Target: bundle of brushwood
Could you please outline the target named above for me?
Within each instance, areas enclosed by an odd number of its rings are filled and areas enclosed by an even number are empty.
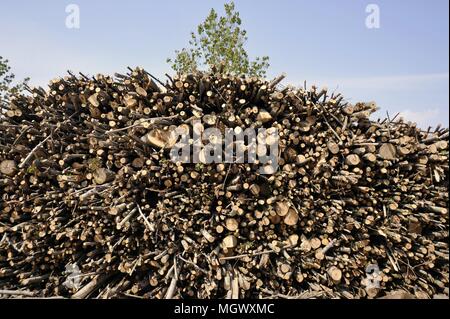
[[[29,93],[15,96],[3,110],[0,121],[0,297],[157,298],[375,298],[397,294],[419,298],[431,298],[449,294],[449,218],[448,214],[449,130],[445,128],[423,130],[397,117],[371,121],[369,117],[377,108],[374,103],[349,103],[340,95],[314,87],[285,87],[280,84],[283,76],[267,81],[259,78],[224,75],[218,68],[206,73],[168,76],[164,83],[139,67],[124,74],[88,76],[71,74],[51,81],[48,89],[28,87]],[[272,174],[261,174],[259,163],[183,163],[170,160],[170,148],[174,143],[171,132],[177,127],[192,132],[194,119],[202,122],[199,128],[275,128],[279,137],[278,169]]]

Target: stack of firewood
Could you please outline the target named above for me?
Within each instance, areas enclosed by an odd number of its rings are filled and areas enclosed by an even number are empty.
[[[282,76],[270,81],[255,78],[224,75],[219,71],[174,76],[163,82],[137,67],[126,74],[87,76],[80,74],[52,80],[48,89],[29,88],[29,93],[13,97],[0,117],[0,296],[98,298],[144,297],[149,298],[330,298],[374,298],[400,291],[419,298],[448,295],[449,271],[449,218],[448,213],[449,131],[440,127],[424,131],[396,116],[375,121],[368,118],[377,109],[374,103],[348,103],[342,96],[323,89],[281,87]],[[200,130],[208,128],[277,128],[279,149],[278,168],[273,174],[261,174],[259,163],[184,163],[171,161],[169,152],[174,143],[171,132],[178,127],[192,133],[194,120],[201,121]]]

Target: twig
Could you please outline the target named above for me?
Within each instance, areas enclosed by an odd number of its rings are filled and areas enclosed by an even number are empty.
[[[251,257],[261,255],[263,254],[276,253],[276,251],[272,249],[273,250],[267,250],[259,252],[248,254],[244,254],[232,256],[222,257],[218,258],[221,260],[227,260],[238,259],[246,257]],[[286,245],[285,247],[279,249],[286,249],[291,248],[290,245]]]
[[[193,266],[198,270],[206,274],[209,274],[209,272],[195,264],[195,263],[189,260],[182,258],[184,257],[179,256],[178,258],[187,263]]]
[[[324,255],[328,252],[327,251],[331,249],[337,241],[338,240],[334,239],[330,241],[322,250],[322,254]]]
[[[140,120],[139,122],[129,126],[117,129],[107,131],[106,134],[111,134],[122,131],[127,130],[131,128],[138,127],[143,127],[142,123],[147,122],[154,122],[150,124],[155,124],[161,121],[177,118],[179,116],[177,115],[172,115],[174,116],[159,117],[146,119],[144,120]]]
[[[176,257],[174,257],[174,268],[171,282],[164,298],[167,299],[172,299],[174,295],[178,279],[178,272],[177,268]]]
[[[102,275],[98,275],[95,277],[87,284],[82,288],[72,295],[71,299],[83,299],[87,297],[96,289],[100,286],[108,279],[112,276],[112,273],[108,274]]]
[[[148,227],[149,231],[153,232],[155,230],[153,225],[151,224],[143,213],[139,205],[137,204],[136,203],[138,211],[140,215],[144,220],[144,224]]]
[[[36,294],[30,291],[12,290],[0,290],[0,295],[10,295],[25,296],[32,297]]]
[[[53,134],[49,134],[45,139],[35,146],[27,156],[18,166],[19,168],[23,168],[25,165],[30,159],[40,146],[41,147],[52,135]]]

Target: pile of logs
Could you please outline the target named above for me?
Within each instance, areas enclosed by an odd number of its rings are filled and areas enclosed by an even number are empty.
[[[28,87],[29,93],[15,96],[0,114],[0,297],[151,298],[374,298],[401,291],[417,298],[430,298],[449,294],[449,218],[448,214],[449,130],[444,128],[422,130],[398,117],[375,120],[368,118],[377,109],[374,103],[349,103],[339,94],[315,87],[285,87],[280,84],[283,76],[268,81],[256,78],[225,75],[219,71],[171,76],[164,83],[139,67],[124,74],[88,76],[71,74],[51,81],[48,89]],[[171,161],[169,157],[170,133],[173,128],[182,126],[191,132],[193,120],[201,120],[204,128],[277,128],[279,136],[279,168],[273,175],[260,174],[258,163],[183,163]]]

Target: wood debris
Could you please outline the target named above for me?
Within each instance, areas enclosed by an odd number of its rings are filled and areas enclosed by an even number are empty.
[[[0,297],[16,296],[94,298],[116,298],[134,296],[149,298],[327,298],[331,297],[354,298],[378,297],[400,290],[412,295],[430,298],[436,295],[448,295],[449,271],[449,227],[448,206],[449,140],[448,129],[422,130],[402,119],[372,120],[368,117],[377,109],[374,103],[349,103],[340,95],[323,89],[280,87],[281,76],[273,81],[222,74],[215,72],[171,76],[163,87],[146,71],[136,67],[126,74],[87,76],[68,76],[51,81],[47,90],[35,88],[28,94],[15,96],[0,118]],[[180,127],[190,132],[209,128],[275,128],[279,135],[279,168],[270,175],[259,174],[258,163],[174,163],[169,158],[170,147],[176,142],[171,132]],[[78,271],[73,278],[66,265],[76,265]],[[202,127],[193,128],[193,120],[202,120]],[[369,272],[369,266],[378,271]]]

